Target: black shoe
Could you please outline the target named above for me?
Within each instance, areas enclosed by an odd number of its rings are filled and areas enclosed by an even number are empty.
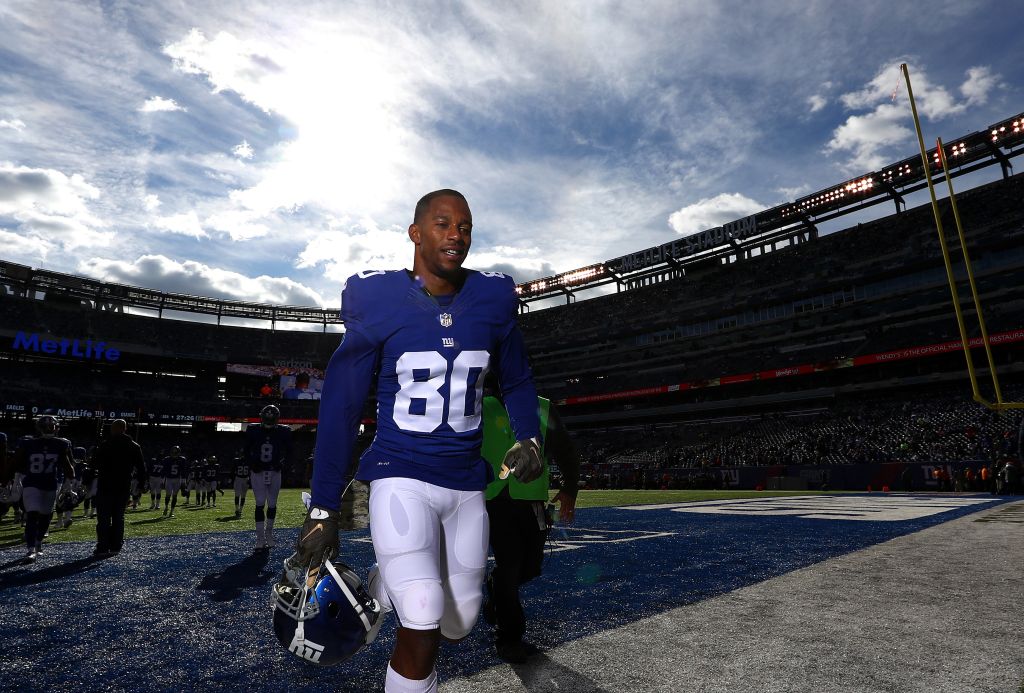
[[[528,651],[526,645],[522,641],[502,642],[495,642],[497,656],[504,661],[514,664],[520,664],[525,663],[528,657]]]
[[[109,557],[114,554],[109,550],[105,548],[98,547],[93,551],[92,556],[95,558],[105,558]]]

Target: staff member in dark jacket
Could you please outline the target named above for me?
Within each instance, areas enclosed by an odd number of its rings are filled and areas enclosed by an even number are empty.
[[[549,491],[549,463],[558,464],[562,477],[559,493],[550,502],[559,504],[559,519],[568,523],[574,519],[579,473],[579,459],[567,431],[549,400],[538,397],[538,411],[543,439],[542,454],[546,462],[540,477],[526,485],[508,474],[503,480],[502,460],[506,452],[515,442],[508,421],[508,416],[499,398],[485,395],[482,406],[483,424],[482,456],[492,464],[495,478],[486,488],[486,507],[490,522],[490,542],[496,564],[485,584],[487,599],[483,607],[483,618],[496,627],[495,644],[498,657],[511,663],[524,663],[530,651],[523,639],[526,629],[526,618],[519,592],[520,587],[541,574],[545,545],[549,528],[545,512]],[[492,380],[490,392],[497,393]]]
[[[145,461],[140,446],[126,434],[127,424],[122,418],[111,422],[110,437],[97,448],[95,455],[97,482],[96,508],[97,512],[97,545],[92,555],[102,558],[118,554],[122,547],[124,538],[124,513],[130,494],[130,488],[133,470],[139,479],[144,479],[146,474]]]

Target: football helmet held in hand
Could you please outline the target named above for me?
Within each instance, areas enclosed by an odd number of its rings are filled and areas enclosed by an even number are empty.
[[[69,488],[62,491],[58,494],[55,505],[56,512],[67,512],[73,510],[84,498],[84,494],[78,491]]]
[[[374,639],[382,621],[380,605],[365,590],[360,580],[347,565],[327,560],[315,567],[303,571],[296,584],[289,576],[294,574],[288,559],[285,564],[285,577],[273,587],[272,596],[274,607],[273,625],[276,637],[285,648],[301,659],[321,666],[331,666],[345,661]]]

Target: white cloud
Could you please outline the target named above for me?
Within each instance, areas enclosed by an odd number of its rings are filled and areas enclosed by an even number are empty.
[[[154,96],[146,100],[138,110],[145,113],[156,112],[188,111],[187,109],[180,105],[173,99],[169,99],[158,96]]]
[[[823,96],[815,94],[807,99],[811,114],[817,112],[823,109],[828,103],[827,99]]]
[[[232,152],[237,158],[244,159],[252,159],[254,155],[254,149],[245,139],[241,143],[232,148]]]
[[[208,237],[200,222],[198,216],[195,211],[190,211],[169,216],[161,217],[156,218],[153,222],[153,226],[171,233],[189,236],[198,239]]]
[[[960,88],[961,93],[966,97],[968,106],[986,104],[989,95],[998,84],[999,80],[998,75],[993,74],[990,68],[986,66],[979,66],[968,69],[967,78]]]
[[[205,225],[209,227],[228,234],[235,241],[242,241],[265,236],[271,232],[271,227],[261,221],[261,216],[245,210],[229,210],[213,214],[205,219]]]
[[[144,198],[143,203],[145,210],[149,212],[153,212],[160,207],[161,201],[156,194],[147,194]]]
[[[37,236],[13,233],[0,229],[0,245],[3,249],[3,254],[5,258],[30,264],[39,260],[45,260],[50,252],[54,249],[54,245],[43,238]]]
[[[724,193],[711,198],[702,199],[695,203],[682,208],[671,214],[668,221],[670,226],[680,235],[690,235],[731,222],[764,210],[767,206],[738,193]]]
[[[16,131],[23,131],[26,126],[22,120],[16,118],[12,119],[0,119],[0,129],[12,129]]]
[[[413,246],[405,229],[394,228],[388,229],[378,227],[371,219],[364,219],[357,223],[336,222],[334,229],[319,233],[309,240],[298,256],[296,264],[299,269],[323,265],[325,277],[340,282],[361,269],[392,269],[411,266]]]
[[[886,164],[897,145],[908,143],[913,138],[913,130],[907,125],[906,108],[886,103],[877,106],[874,111],[864,115],[849,116],[845,122],[835,130],[826,148],[829,153],[843,152],[852,155],[843,168],[852,172],[864,172],[874,170]]]
[[[813,191],[813,187],[807,184],[797,186],[791,187],[783,187],[777,188],[775,192],[779,194],[782,200],[791,201],[795,200]]]
[[[77,173],[70,176],[56,170],[24,167],[5,162],[0,164],[0,216],[7,216],[16,221],[18,230],[27,237],[29,244],[42,240],[47,248],[55,240],[65,251],[84,247],[108,245],[113,238],[113,233],[101,230],[107,225],[90,210],[90,203],[100,197],[99,189],[87,182],[83,176]],[[45,247],[37,244],[37,248]]]
[[[842,165],[847,172],[858,173],[875,169],[886,164],[894,154],[897,147],[912,142],[914,133],[908,123],[906,85],[897,60],[882,69],[861,89],[841,95],[840,100],[849,111],[867,110],[867,113],[850,115],[845,122],[834,130],[831,139],[826,146],[826,153],[847,153],[851,158]],[[935,84],[923,69],[910,70],[911,82],[918,111],[922,118],[936,121],[962,114],[968,107],[984,103],[998,82],[998,77],[987,67],[970,67],[960,91],[966,99],[958,101],[945,86]]]
[[[17,166],[9,162],[0,162],[0,214],[11,214],[29,209],[69,216],[88,216],[87,201],[97,199],[100,195],[99,189],[88,183],[82,175],[76,173],[69,176],[58,170]]]
[[[179,262],[162,255],[142,255],[132,262],[96,257],[81,262],[78,267],[79,272],[104,280],[172,292],[282,305],[325,306],[323,299],[316,291],[286,277],[257,276],[251,277],[229,270],[214,267],[192,260]]]

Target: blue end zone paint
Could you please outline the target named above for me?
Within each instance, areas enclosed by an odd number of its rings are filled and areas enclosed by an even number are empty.
[[[383,674],[394,639],[394,621],[385,625],[376,643],[348,663],[329,670],[306,665],[281,648],[272,634],[269,589],[295,536],[279,531],[281,545],[270,554],[251,555],[252,533],[230,533],[130,540],[120,557],[97,562],[88,557],[92,545],[77,543],[46,546],[44,556],[34,566],[20,566],[21,548],[0,551],[0,610],[4,640],[2,657],[3,684],[9,690],[171,690],[365,691],[382,689]],[[781,516],[701,515],[660,510],[636,511],[611,508],[578,510],[576,526],[561,537],[581,547],[549,554],[544,576],[523,589],[529,620],[528,640],[545,649],[679,606],[713,597],[823,560],[860,549],[1011,500],[991,498],[990,502],[914,520],[894,522],[818,520]],[[490,628],[482,622],[462,644],[442,646],[438,668],[442,681],[498,664],[490,644]],[[364,577],[373,555],[364,531],[343,534],[343,558]],[[641,539],[635,537],[666,532],[674,534]]]

